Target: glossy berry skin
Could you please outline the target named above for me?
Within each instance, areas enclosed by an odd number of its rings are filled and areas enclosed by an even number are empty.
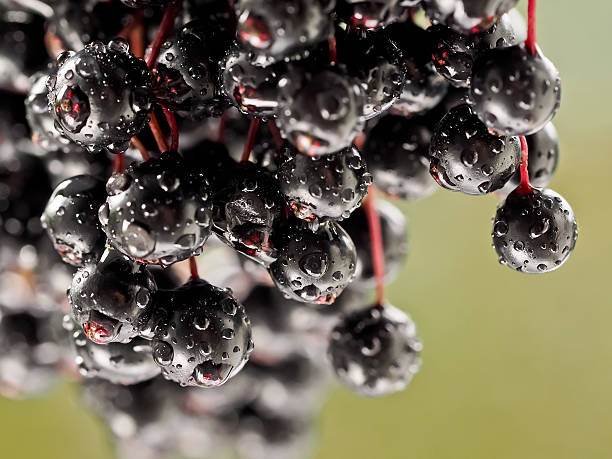
[[[280,190],[278,180],[268,172],[252,163],[245,163],[234,166],[227,184],[214,194],[215,207],[214,222],[216,233],[227,243],[240,253],[244,254],[261,263],[267,265],[276,260],[278,249],[275,238],[275,233],[279,225],[284,219],[286,205]]]
[[[350,77],[339,66],[312,72],[294,67],[279,81],[280,97],[279,115],[277,123],[285,138],[300,151],[311,156],[317,156],[336,152],[349,146],[355,136],[359,134],[363,127],[362,114],[364,110],[365,96],[357,81]]]
[[[102,252],[106,241],[106,237],[100,226],[97,214],[99,206],[105,201],[106,195],[104,182],[97,178],[89,175],[79,175],[61,182],[54,190],[41,217],[41,222],[57,251],[65,262],[77,266],[81,266],[87,262],[95,261]]]
[[[425,0],[424,3],[426,14],[431,18],[433,22],[439,22],[453,28],[459,32],[467,34],[480,32],[487,29],[492,26],[499,17],[510,10],[517,2],[517,0]]]
[[[385,262],[385,282],[390,283],[396,279],[404,264],[408,248],[406,219],[399,209],[387,201],[377,200],[376,207],[380,220],[382,234],[383,250]],[[341,224],[355,244],[357,251],[356,277],[351,287],[361,291],[376,287],[376,281],[372,256],[372,248],[367,215],[363,206],[354,212],[349,219],[345,220]]]
[[[430,141],[432,133],[428,122],[421,117],[407,118],[395,115],[387,115],[382,118],[367,135],[363,150],[366,161],[371,172],[376,186],[385,193],[398,198],[409,200],[414,200],[428,197],[438,189],[429,172],[430,157],[429,152]]]
[[[238,20],[237,31],[237,37],[241,45],[254,53],[254,60],[261,65],[267,65],[273,62],[300,57],[312,46],[330,37],[333,29],[331,13],[336,0],[280,0],[273,2],[266,0],[239,0],[236,6]]]
[[[208,49],[212,45],[206,38],[206,23],[196,20],[185,25],[179,33],[164,43],[156,66],[154,84],[154,91],[157,98],[181,116],[196,119],[214,116],[220,116],[229,103],[220,86],[219,77],[220,68],[218,60],[212,57]]]
[[[407,10],[401,4],[401,0],[338,0],[336,8],[336,12],[341,20],[353,27],[369,30],[378,29],[383,27],[393,22],[401,19]]]
[[[493,245],[499,256],[500,263],[523,273],[543,273],[553,271],[566,262],[574,248],[578,234],[577,223],[572,209],[565,199],[550,189],[533,189],[532,193],[522,194],[517,191],[512,192],[498,209],[495,217],[492,235]]]
[[[277,86],[281,76],[285,71],[285,64],[277,64],[264,67],[253,65],[249,59],[249,53],[238,48],[234,48],[222,62],[223,90],[234,106],[243,114],[263,118],[271,118],[277,115],[279,94]]]
[[[115,384],[119,384],[124,386],[137,384],[152,379],[160,374],[160,370],[151,357],[151,347],[150,342],[141,338],[137,338],[130,342],[124,344],[120,343],[113,343],[106,345],[96,344],[88,340],[82,330],[75,330],[72,335],[73,346],[76,352],[75,362],[81,375],[88,378],[99,378]]]
[[[447,189],[471,195],[482,195],[502,188],[519,168],[521,152],[520,142],[517,137],[499,137],[490,133],[468,105],[461,105],[451,110],[440,122],[432,137],[430,151],[430,173],[439,185]]]
[[[106,46],[100,42],[94,42],[77,52],[66,52],[57,57],[57,71],[51,74],[47,82],[49,109],[53,115],[58,130],[69,139],[91,151],[105,150],[114,153],[122,153],[128,148],[130,138],[139,133],[147,123],[147,118],[151,105],[151,91],[150,78],[145,62],[130,54],[127,42],[121,39],[115,39]]]
[[[161,292],[156,301],[156,308],[151,323],[153,358],[162,369],[163,376],[184,386],[198,386],[207,388],[220,386],[240,371],[247,361],[253,348],[250,322],[241,304],[236,301],[229,291],[214,286],[202,280],[192,280],[176,290]]]
[[[49,77],[48,73],[39,72],[32,77],[32,85],[25,103],[27,120],[32,134],[32,140],[43,149],[46,151],[53,151],[60,150],[66,152],[78,152],[82,154],[83,149],[63,135],[55,128],[55,122],[53,116],[49,111],[48,103],[47,88],[46,84]]]
[[[124,4],[129,7],[134,8],[155,7],[160,8],[164,7],[169,4],[175,0],[119,0]]]
[[[549,184],[553,177],[558,165],[560,149],[558,134],[553,124],[549,122],[543,129],[531,135],[526,137],[528,145],[528,171],[530,184],[537,188],[544,188]],[[499,193],[506,195],[513,191],[520,183],[520,171],[517,172]]]
[[[355,275],[357,255],[355,245],[343,228],[333,221],[328,221],[314,232],[305,224],[293,223],[283,236],[281,247],[277,261],[270,266],[269,271],[277,287],[287,298],[307,303],[322,304],[332,304],[335,300],[352,281]]]
[[[560,105],[561,95],[561,82],[558,71],[552,63],[540,53],[532,54],[522,45],[505,48],[499,48],[483,53],[474,64],[471,86],[471,97],[475,111],[483,122],[491,129],[501,135],[530,135],[540,130],[552,119]]]
[[[187,163],[175,151],[162,154],[161,158],[130,166],[124,173],[112,175],[107,184],[107,201],[99,210],[100,221],[110,243],[119,250],[134,259],[144,263],[159,264],[167,266],[200,253],[203,245],[210,235],[212,223],[212,203],[208,183],[201,172],[187,167]]]
[[[289,206],[298,218],[308,221],[331,219],[336,220],[346,218],[356,209],[360,206],[368,191],[368,187],[372,182],[372,178],[360,153],[356,147],[352,146],[333,154],[316,157],[312,157],[303,154],[291,147],[286,147],[283,151],[282,160],[278,172],[281,190],[286,199]]]
[[[115,250],[107,249],[97,263],[87,264],[74,275],[68,298],[72,309],[73,318],[83,329],[88,339],[98,344],[108,344],[112,342],[126,343],[139,335],[151,314],[153,297],[157,289],[153,276],[144,266],[131,260]]]
[[[395,42],[383,31],[366,33],[348,33],[339,29],[336,34],[337,38],[337,55],[340,62],[345,65],[349,74],[360,82],[366,97],[362,117],[367,120],[374,118],[387,111],[400,96],[404,85],[406,69],[402,54]]]
[[[389,304],[382,306],[373,306],[350,314],[342,319],[332,332],[328,352],[334,370],[341,383],[359,395],[370,397],[384,396],[404,389],[420,368],[419,354],[423,347],[417,336],[415,325],[408,315]]]

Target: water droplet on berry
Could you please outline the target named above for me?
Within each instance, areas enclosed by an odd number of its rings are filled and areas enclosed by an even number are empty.
[[[166,342],[162,341],[158,341],[153,346],[153,357],[156,363],[161,366],[167,366],[171,364],[174,357],[174,352],[172,346]]]
[[[137,223],[133,222],[127,225],[122,234],[122,240],[130,255],[137,258],[143,258],[153,251],[155,247],[155,241],[147,229]]]
[[[120,37],[118,37],[111,40],[108,44],[108,48],[114,51],[120,52],[123,53],[128,53],[130,47],[128,42],[124,39]]]
[[[120,173],[114,173],[108,180],[106,186],[106,191],[109,196],[114,196],[119,194],[126,190],[129,186],[131,181],[130,177],[126,174]]]
[[[81,89],[77,86],[71,87],[65,86],[60,92],[59,96],[56,100],[54,109],[62,127],[70,132],[75,133],[79,132],[86,123],[89,117],[90,113],[89,99]]]
[[[322,252],[317,252],[308,254],[301,258],[299,265],[301,270],[307,274],[313,277],[317,278],[323,276],[327,270],[329,262],[327,254]]]
[[[550,223],[549,219],[545,218],[535,224],[530,228],[529,235],[530,239],[535,239],[541,236],[547,232],[550,228]]]

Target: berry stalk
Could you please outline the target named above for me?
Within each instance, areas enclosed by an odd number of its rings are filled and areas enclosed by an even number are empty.
[[[272,135],[277,151],[280,151],[282,147],[283,143],[283,139],[279,129],[274,120],[269,120],[267,123],[269,129]]]
[[[527,37],[525,41],[525,47],[533,54],[537,54],[536,31],[536,0],[528,0],[528,26]]]
[[[158,146],[161,154],[169,150],[168,144],[166,139],[162,131],[156,116],[152,111],[150,117],[149,126]]]
[[[115,155],[113,163],[113,173],[123,173],[124,169],[124,153],[120,153],[120,154]]]
[[[260,118],[252,118],[249,128],[248,133],[243,152],[241,159],[241,162],[248,162],[250,155],[255,143],[257,137],[257,133],[260,125]]]
[[[364,203],[367,216],[369,229],[371,240],[371,249],[375,275],[377,281],[376,292],[376,303],[382,307],[385,296],[385,265],[383,244],[380,217],[376,207],[376,196],[374,186],[370,186],[367,197]]]
[[[198,271],[196,258],[197,257],[193,256],[189,258],[190,271],[192,280],[196,280],[200,279]]]
[[[133,145],[139,152],[144,162],[149,161],[150,157],[149,153],[143,143],[135,136],[131,139],[132,146]]]
[[[179,141],[179,132],[177,123],[176,118],[174,114],[171,110],[166,107],[162,106],[162,109],[165,116],[168,124],[170,128],[171,138],[170,150],[174,151],[178,151]]]
[[[164,43],[173,30],[175,21],[182,8],[182,0],[177,0],[176,2],[169,4],[165,11],[159,28],[154,40],[151,45],[149,56],[147,60],[147,65],[150,70],[154,67],[160,52],[161,45]]]
[[[528,194],[532,192],[533,188],[530,184],[529,180],[528,165],[528,147],[526,139],[524,136],[520,136],[521,148],[522,152],[520,168],[521,181],[519,186],[517,187],[516,192],[519,194]]]
[[[329,56],[330,64],[336,64],[337,60],[337,41],[335,37],[333,37],[328,40],[329,52]]]

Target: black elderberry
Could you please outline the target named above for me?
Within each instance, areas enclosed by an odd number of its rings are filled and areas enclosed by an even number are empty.
[[[105,200],[106,196],[104,182],[97,178],[89,175],[79,175],[66,180],[59,184],[54,190],[41,217],[41,221],[55,248],[65,262],[80,267],[84,262],[95,261],[102,252],[106,239],[98,220],[98,209]]]
[[[397,277],[404,264],[408,248],[406,219],[400,210],[390,203],[382,200],[377,200],[375,205],[380,219],[385,265],[385,282],[390,283]],[[376,281],[372,256],[372,247],[371,236],[369,231],[368,220],[365,209],[361,207],[354,212],[349,219],[345,220],[341,224],[354,242],[357,249],[357,255],[356,276],[351,288],[362,290],[376,287]]]
[[[137,338],[127,343],[111,343],[107,345],[96,344],[88,340],[82,330],[75,330],[72,335],[72,340],[76,355],[75,362],[81,375],[87,378],[99,378],[115,384],[126,386],[140,383],[152,379],[160,374],[160,370],[151,357],[151,346],[150,342],[141,338]]]
[[[212,46],[219,46],[219,43],[210,43],[207,39],[206,22],[196,20],[185,25],[180,32],[164,43],[156,66],[154,84],[154,91],[157,98],[181,116],[197,119],[212,116],[220,116],[229,103],[222,91],[219,79],[220,72],[219,61],[209,53],[208,48]]]
[[[285,202],[280,190],[278,181],[267,171],[251,163],[243,163],[233,167],[228,183],[217,191],[214,198],[215,204],[214,224],[218,235],[226,242],[240,252],[263,264],[270,264],[276,259],[278,249],[276,245],[275,232],[285,216]]]
[[[243,47],[252,51],[256,62],[261,65],[302,56],[308,52],[308,48],[330,37],[333,31],[332,14],[335,0],[280,0],[273,2],[266,0],[238,0],[236,10],[238,18],[237,37]]]
[[[122,153],[128,148],[130,139],[145,126],[151,105],[150,77],[144,61],[136,58],[129,52],[129,45],[123,39],[114,39],[106,46],[100,42],[94,42],[77,52],[66,52],[57,57],[57,71],[51,74],[47,83],[49,103],[49,108],[54,117],[57,129],[71,140],[91,151],[106,150],[112,153]]]
[[[424,5],[426,13],[434,22],[439,22],[453,28],[459,32],[468,34],[478,33],[491,27],[500,16],[509,11],[518,2],[515,0],[424,0]]]
[[[156,300],[156,308],[150,323],[150,335],[153,339],[152,345],[154,361],[162,368],[162,375],[184,386],[216,387],[221,385],[239,372],[247,361],[253,348],[250,322],[241,304],[237,302],[229,291],[214,286],[202,280],[193,279],[176,290],[160,292]]]
[[[146,263],[169,265],[200,253],[204,244],[210,235],[212,223],[212,200],[207,180],[201,171],[188,168],[186,163],[177,152],[167,152],[161,158],[130,166],[124,173],[114,174],[107,183],[107,202],[100,208],[99,217],[103,228],[111,244],[119,250],[134,259]]]
[[[279,115],[277,123],[283,134],[298,150],[312,156],[333,153],[347,147],[363,128],[363,114],[365,99],[363,90],[356,80],[350,77],[338,66],[312,72],[304,68],[293,66],[279,82],[280,96]]]
[[[407,118],[395,115],[385,115],[367,135],[363,150],[369,168],[373,176],[375,186],[387,194],[404,199],[412,200],[427,197],[436,191],[437,187],[429,172],[430,159],[429,152],[431,133],[430,123],[422,117]]]
[[[355,275],[357,258],[355,245],[343,228],[332,220],[322,225],[314,233],[305,223],[293,222],[283,235],[278,258],[269,268],[270,273],[277,286],[288,298],[307,303],[322,304],[332,304],[335,300],[352,281]]]
[[[499,256],[500,262],[518,271],[528,273],[543,273],[555,270],[567,261],[575,246],[578,234],[577,223],[572,209],[565,199],[550,189],[534,189],[528,193],[522,193],[520,189],[512,192],[498,209],[495,217],[492,235],[493,245]]]
[[[561,83],[557,69],[542,53],[532,54],[522,44],[512,47],[492,49],[480,55],[474,65],[471,86],[471,97],[475,111],[483,122],[491,129],[501,135],[528,135],[539,131],[552,119],[560,105],[561,91]]]
[[[452,109],[440,122],[431,140],[430,154],[431,158],[430,173],[439,185],[447,189],[473,195],[482,195],[502,188],[516,172],[520,163],[521,151],[520,140],[516,137],[499,137],[490,133],[485,125],[468,105],[461,105]]]
[[[278,176],[280,183],[280,188],[290,207],[298,218],[308,221],[347,218],[361,203],[367,194],[368,187],[372,182],[372,178],[360,153],[356,147],[352,146],[332,154],[323,156],[313,157],[300,153],[292,147],[286,147],[283,151],[282,161],[279,167]]]
[[[393,22],[403,19],[407,14],[407,8],[403,7],[403,2],[399,0],[337,0],[336,12],[341,20],[347,23],[351,27],[367,29],[369,30],[381,28]]]
[[[384,307],[373,306],[346,316],[332,332],[328,352],[336,375],[343,384],[359,395],[371,397],[384,396],[404,389],[419,369],[420,363],[419,354],[423,346],[416,335],[415,325],[407,314],[386,303]]]

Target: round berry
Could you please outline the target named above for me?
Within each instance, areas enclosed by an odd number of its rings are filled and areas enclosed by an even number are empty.
[[[476,1],[468,0],[425,0],[424,3],[426,14],[435,22],[441,22],[453,28],[459,32],[468,34],[473,33],[477,33],[487,29],[492,26],[499,17],[510,10],[517,2],[517,0],[480,0]]]
[[[432,36],[433,45],[432,52],[432,61],[438,73],[448,80],[454,87],[469,87],[470,79],[472,71],[473,62],[476,52],[474,41],[471,36],[467,36],[441,24],[435,24],[427,30]]]
[[[41,221],[56,250],[65,262],[77,266],[89,261],[95,261],[101,253],[105,245],[106,237],[100,226],[97,213],[99,207],[105,200],[106,196],[104,182],[95,177],[88,175],[80,175],[68,179],[60,183],[53,192],[41,217]]]
[[[445,96],[448,90],[448,83],[444,77],[437,73],[431,62],[419,67],[408,67],[404,84],[399,100],[394,104],[393,109],[397,112],[405,116],[410,116],[428,111],[436,106]]]
[[[205,117],[220,116],[229,103],[222,91],[221,86],[218,80],[220,69],[218,60],[212,57],[207,49],[211,44],[206,39],[206,23],[196,20],[185,25],[179,33],[164,43],[155,70],[154,91],[157,98],[181,116],[197,119]]]
[[[565,263],[575,247],[578,234],[577,223],[572,209],[565,199],[550,189],[534,190],[524,195],[515,190],[498,209],[495,217],[492,235],[493,245],[499,256],[500,262],[518,271],[528,273],[543,273],[553,271]]]
[[[115,250],[107,249],[97,264],[89,264],[79,270],[74,276],[68,296],[74,319],[83,329],[89,339],[99,344],[107,344],[113,342],[128,342],[140,334],[151,313],[153,296],[157,289],[154,279],[144,266],[131,260]]]
[[[127,42],[121,39],[114,39],[106,46],[100,42],[92,42],[83,49],[75,53],[71,51],[63,53],[57,58],[57,69],[47,80],[49,107],[56,123],[56,128],[66,137],[91,151],[106,150],[112,153],[122,153],[128,148],[131,137],[139,133],[146,124],[151,104],[150,76],[145,63],[131,54]]]
[[[293,66],[279,82],[280,96],[279,116],[277,123],[283,134],[298,150],[312,156],[334,153],[349,146],[363,128],[362,114],[364,109],[365,97],[361,87],[338,66],[313,72]]]
[[[237,37],[243,47],[255,53],[255,60],[260,64],[267,64],[289,58],[301,57],[313,45],[328,38],[333,31],[332,10],[335,2],[331,0],[279,0],[272,2],[265,0],[238,0],[236,10],[238,18]]]
[[[212,200],[209,194],[209,186],[203,174],[189,167],[176,151],[163,154],[161,158],[130,166],[125,172],[111,176],[107,184],[108,201],[100,208],[99,215],[100,221],[110,243],[119,250],[134,259],[146,263],[169,265],[200,253],[203,245],[210,235],[212,223]]]
[[[332,220],[322,225],[314,233],[305,223],[293,222],[283,235],[278,258],[269,268],[270,273],[277,286],[288,298],[307,303],[324,304],[331,304],[354,279],[357,259],[355,245],[344,229]]]
[[[404,264],[408,249],[407,236],[407,225],[405,217],[399,209],[387,201],[377,200],[375,205],[380,219],[382,234],[383,250],[385,262],[385,282],[390,283],[397,277]],[[366,211],[362,206],[352,214],[350,218],[341,223],[355,244],[357,251],[356,278],[352,285],[360,291],[376,287],[376,281],[372,256],[372,247]]]
[[[119,384],[124,386],[136,384],[149,380],[160,374],[160,370],[151,357],[151,343],[139,337],[128,343],[113,343],[106,345],[96,344],[88,340],[82,330],[73,331],[72,341],[76,354],[75,362],[81,375],[88,378],[99,378],[115,384]]]
[[[216,387],[221,385],[240,371],[247,361],[253,348],[250,322],[244,311],[244,307],[236,301],[229,291],[214,286],[202,280],[192,280],[176,290],[161,292],[158,296],[150,328],[153,339],[152,347],[154,360],[162,369],[162,373],[165,377],[182,385],[206,387]]]
[[[474,113],[469,105],[461,105],[454,108],[442,119],[432,137],[430,152],[431,157],[430,172],[439,185],[447,189],[473,195],[482,195],[502,188],[519,168],[521,153],[520,140],[516,137],[499,137],[490,133],[487,128]]]
[[[471,97],[475,111],[483,122],[491,129],[501,135],[528,135],[539,131],[552,119],[560,105],[561,95],[561,82],[558,71],[552,63],[540,53],[532,54],[523,45],[504,48],[496,48],[481,54],[474,65],[471,86]]]
[[[407,118],[395,115],[387,115],[382,118],[367,135],[363,150],[367,163],[377,187],[385,193],[398,198],[410,200],[425,198],[436,191],[437,187],[429,172],[430,159],[429,154],[430,141],[432,133],[428,123],[422,117]]]
[[[338,0],[336,7],[336,12],[341,20],[345,21],[350,26],[369,30],[381,28],[404,17],[407,10],[403,5],[404,2],[397,0]]]
[[[355,146],[351,146],[333,154],[315,157],[311,157],[300,153],[291,147],[286,147],[283,152],[283,159],[278,171],[278,177],[281,189],[290,207],[298,218],[308,221],[347,218],[354,210],[360,206],[368,191],[368,186],[373,182],[360,153]]]
[[[278,105],[278,81],[285,70],[283,64],[270,65],[266,67],[257,66],[252,64],[249,59],[249,53],[235,47],[221,63],[223,75],[223,90],[234,106],[244,114],[262,118],[276,117]]]
[[[420,368],[419,354],[423,347],[417,336],[415,325],[409,316],[389,304],[383,306],[373,306],[346,316],[332,331],[328,352],[335,372],[341,383],[359,395],[370,397],[384,396],[404,389]]]

